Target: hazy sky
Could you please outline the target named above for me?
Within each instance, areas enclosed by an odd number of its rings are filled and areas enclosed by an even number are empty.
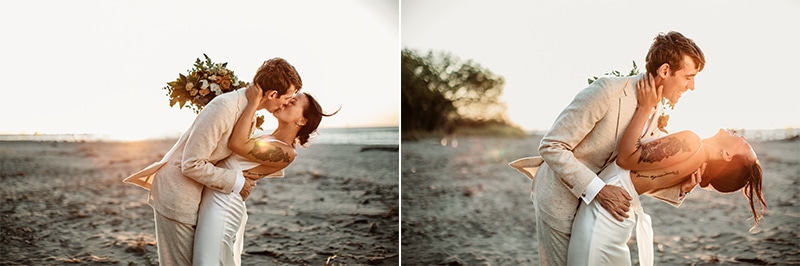
[[[273,1],[89,1],[33,0],[29,1],[0,1],[0,71],[4,77],[0,91],[0,134],[63,133],[88,133],[126,139],[151,137],[180,132],[189,127],[195,115],[191,110],[168,106],[165,85],[190,68],[196,59],[206,52],[214,62],[226,62],[241,80],[250,81],[263,60],[281,56],[298,68],[304,83],[303,91],[316,95],[324,109],[331,111],[343,106],[339,114],[323,120],[322,127],[398,126],[399,116],[399,2],[395,0]],[[265,127],[277,125],[269,115]]]
[[[766,129],[793,127],[800,128],[800,87],[797,80],[800,60],[800,1],[785,0],[763,1],[531,1],[401,0],[401,46],[424,52],[430,50],[451,52],[463,59],[472,59],[493,72],[504,76],[507,82],[503,97],[513,121],[528,130],[546,130],[578,91],[588,86],[587,78],[615,69],[627,73],[631,68],[633,59],[644,72],[644,56],[657,33],[675,30],[695,40],[705,54],[707,61],[705,69],[696,77],[696,90],[685,93],[674,110],[668,111],[671,116],[669,130],[691,129],[704,136],[724,127]]]

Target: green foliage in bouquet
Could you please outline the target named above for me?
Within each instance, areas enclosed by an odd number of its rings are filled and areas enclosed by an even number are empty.
[[[180,73],[176,80],[167,83],[168,86],[164,87],[169,98],[170,108],[177,104],[180,109],[185,107],[190,108],[197,114],[214,98],[222,94],[246,87],[248,83],[239,80],[232,70],[227,68],[227,62],[223,63],[215,63],[205,54],[203,54],[205,61],[197,58],[192,68],[188,70],[186,75]],[[264,121],[264,116],[258,116],[256,120],[256,127],[260,128]]]
[[[639,71],[635,61],[632,61],[633,65],[633,67],[627,76],[631,76],[638,75]],[[612,72],[608,72],[603,75],[608,76],[610,76],[623,77],[623,76],[620,71],[614,70],[610,71]],[[588,79],[588,83],[591,84],[595,81],[599,79],[599,77],[597,76],[593,76],[593,77]]]

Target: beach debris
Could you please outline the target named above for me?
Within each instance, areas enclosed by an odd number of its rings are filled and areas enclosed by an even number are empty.
[[[325,266],[330,266],[332,262],[337,256],[335,255],[331,256],[330,256],[326,259]]]

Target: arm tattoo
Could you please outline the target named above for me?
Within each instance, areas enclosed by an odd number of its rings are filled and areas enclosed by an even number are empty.
[[[666,176],[674,174],[674,175],[678,175],[679,173],[680,172],[676,170],[674,171],[666,172],[662,174],[654,175],[644,175],[639,173],[638,171],[632,170],[631,173],[634,174],[635,177],[646,178],[653,180],[657,178]]]
[[[270,145],[264,145],[258,141],[255,141],[253,147],[249,153],[254,157],[259,160],[267,162],[290,162],[290,158],[288,154],[278,147]]]
[[[646,143],[641,146],[642,150],[638,162],[655,163],[681,152],[691,152],[690,146],[687,140],[683,139],[679,139],[673,136],[668,136],[663,138]]]

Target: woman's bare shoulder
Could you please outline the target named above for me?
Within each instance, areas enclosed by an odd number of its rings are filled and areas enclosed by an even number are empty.
[[[274,159],[280,157],[282,162],[292,162],[297,155],[296,151],[292,146],[269,135],[264,135],[258,136],[252,138],[254,144],[253,151],[262,151],[259,153],[265,153],[272,154],[271,158]],[[255,155],[260,152],[251,152],[251,154]]]

